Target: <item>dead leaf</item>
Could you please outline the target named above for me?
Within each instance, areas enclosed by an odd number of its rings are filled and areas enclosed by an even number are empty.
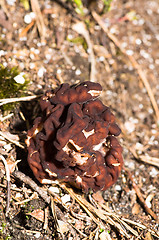
[[[140,210],[140,205],[137,203],[136,202],[132,208],[132,214],[138,214]]]
[[[145,235],[145,240],[152,240],[153,239],[151,233],[149,232],[148,231]]]
[[[14,162],[10,160],[8,160],[7,163],[10,174],[14,172],[16,165],[22,160],[18,160]]]
[[[96,201],[102,204],[105,202],[102,196],[102,193],[99,191],[95,193],[94,192],[92,196],[95,200]]]
[[[26,213],[29,215],[42,222],[44,222],[44,211],[40,209],[37,209],[32,212],[30,213]]]
[[[60,232],[64,233],[69,231],[68,224],[60,220],[56,220],[58,221],[59,229],[60,227]]]

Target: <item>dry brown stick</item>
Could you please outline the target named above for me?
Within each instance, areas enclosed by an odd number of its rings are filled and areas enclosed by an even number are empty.
[[[37,192],[40,196],[46,203],[50,204],[50,196],[48,196],[46,192],[39,187],[29,176],[27,176],[23,173],[19,171],[15,171],[11,174],[15,177],[19,179],[26,184],[30,186],[33,190]]]
[[[111,213],[107,215],[106,216],[102,210],[103,209],[98,208],[98,209],[96,208],[91,204],[83,197],[77,194],[73,191],[74,190],[65,186],[67,185],[63,184],[60,186],[67,191],[73,199],[75,199],[86,212],[95,223],[100,227],[102,224],[101,220],[110,224],[111,225],[115,226],[119,231],[129,239],[130,237],[130,236],[126,231],[126,230],[122,228],[121,223],[120,225],[121,219],[118,223],[118,221],[114,221],[110,216],[111,216]],[[132,232],[138,234],[134,231]],[[129,229],[130,231],[130,226]],[[139,235],[135,235],[137,236]]]
[[[139,188],[135,182],[135,180],[133,178],[131,173],[128,169],[124,168],[124,169],[128,174],[129,178],[131,181],[137,195],[140,201],[147,213],[151,215],[152,218],[158,221],[158,217],[157,216],[147,205],[143,197]]]
[[[22,30],[19,34],[19,38],[21,38],[27,35],[27,33],[31,28],[33,26],[35,22],[35,20],[32,20],[30,24],[26,25],[28,26]]]
[[[31,6],[33,11],[36,15],[36,21],[37,25],[42,41],[45,40],[46,32],[46,28],[44,23],[43,16],[41,12],[38,0],[31,0]]]
[[[30,186],[33,190],[37,192],[44,201],[49,205],[51,204],[51,198],[52,197],[48,196],[47,192],[40,187],[28,176],[27,176],[23,173],[19,171],[15,171],[11,174],[16,178],[17,178],[21,181]],[[67,223],[69,223],[69,221],[67,214],[66,217],[63,212],[62,212],[60,208],[55,205],[55,210],[58,217],[60,219]],[[70,224],[68,226],[68,227],[70,231],[73,235],[74,237],[75,235],[75,231]]]
[[[156,115],[157,121],[158,124],[159,122],[159,109],[153,93],[150,85],[147,78],[146,77],[142,69],[138,63],[133,56],[127,54],[126,50],[123,48],[122,48],[121,44],[115,36],[111,33],[109,31],[106,26],[102,20],[102,18],[94,11],[92,11],[92,15],[97,22],[108,36],[120,50],[123,54],[127,56],[133,66],[137,71],[139,76],[143,83],[146,89],[150,99],[152,105]]]
[[[31,96],[22,97],[18,98],[20,97],[16,98],[12,98],[0,99],[0,106],[1,106],[5,104],[17,102],[24,101],[30,101],[37,98],[41,96],[42,95],[35,95]]]
[[[19,147],[23,149],[26,148],[24,146],[17,141],[12,139],[11,138],[6,135],[8,134],[3,133],[5,132],[0,131],[0,136],[4,137],[5,139]]]
[[[127,147],[136,159],[138,159],[143,162],[147,164],[149,164],[154,166],[159,167],[159,158],[148,156],[150,155],[140,155],[134,150],[135,149],[131,147]]]

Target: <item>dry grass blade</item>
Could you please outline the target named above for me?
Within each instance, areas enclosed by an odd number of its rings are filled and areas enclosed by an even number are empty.
[[[135,181],[132,176],[131,172],[127,169],[124,168],[124,169],[128,174],[129,178],[131,181],[137,196],[138,196],[138,197],[146,212],[151,215],[151,217],[157,221],[158,223],[159,221],[157,215],[148,207],[141,192],[139,188],[135,182]]]
[[[43,229],[46,230],[48,229],[48,225],[49,219],[48,221],[49,215],[49,207],[47,206],[44,211],[44,222]]]
[[[39,194],[42,199],[44,199],[45,202],[49,204],[50,204],[50,196],[48,196],[45,190],[44,190],[40,187],[28,176],[27,176],[23,173],[19,171],[15,171],[11,174],[16,178],[17,178],[21,181],[28,185],[35,191]]]
[[[102,221],[103,221],[110,224],[111,225],[117,228],[119,232],[125,236],[126,236],[129,240],[130,236],[126,231],[125,228],[128,226],[127,230],[131,231],[134,235],[138,237],[138,233],[125,223],[124,224],[120,224],[123,223],[117,216],[116,219],[118,221],[114,221],[111,217],[111,213],[109,213],[100,208],[100,206],[97,207],[99,208],[96,208],[91,204],[83,197],[77,194],[71,189],[67,187],[63,184],[61,187],[65,189],[71,196],[71,197],[77,201],[80,205],[87,213],[96,224],[100,227],[101,223],[102,225]]]
[[[7,120],[13,116],[15,114],[12,113],[8,114],[8,115],[4,117],[0,116],[0,121],[3,122],[6,120]]]
[[[150,164],[154,166],[159,167],[159,158],[148,156],[143,155],[139,155],[139,159],[144,162]]]
[[[14,98],[0,99],[0,106],[4,105],[5,104],[17,102],[24,101],[29,101],[37,98],[41,96],[41,95],[38,96],[34,95],[33,96],[29,96],[18,98]]]
[[[5,0],[1,0],[0,3],[1,7],[9,19],[10,15],[10,14],[6,6]]]
[[[43,41],[45,40],[46,34],[46,28],[44,23],[43,16],[41,12],[38,0],[31,0],[31,6],[33,11],[36,15],[36,21],[39,33],[40,33],[41,39]]]
[[[122,217],[122,221],[123,220],[126,222],[131,224],[132,225],[133,225],[142,230],[146,230],[152,234],[153,236],[158,238],[159,240],[159,233],[157,233],[154,231],[148,228],[144,225],[140,223],[127,219]]]
[[[38,195],[35,191],[29,198],[21,201],[15,202],[15,205],[19,205],[30,202],[31,200],[39,198],[38,197]]]
[[[55,205],[53,197],[51,195],[51,208],[53,216],[56,229],[59,234],[60,232],[60,234],[62,238],[63,240],[64,238],[63,234],[58,223],[58,221],[55,209]]]
[[[5,139],[19,147],[23,149],[26,148],[24,146],[17,141],[10,138],[9,135],[8,135],[5,133],[1,131],[0,132],[0,136],[4,137]]]
[[[138,74],[144,85],[146,89],[152,104],[154,110],[156,115],[157,121],[158,124],[159,122],[159,109],[153,93],[150,85],[147,78],[146,77],[142,69],[138,63],[133,56],[127,54],[127,53],[118,40],[112,33],[111,34],[102,20],[102,18],[94,11],[92,11],[92,14],[94,18],[104,31],[108,36],[120,50],[123,54],[127,56],[133,67],[137,70]]]
[[[126,227],[130,232],[136,236],[138,236],[138,235],[137,231],[136,231],[123,221],[122,217],[118,215],[115,213],[111,212],[111,211],[108,207],[103,204],[100,204],[101,207],[107,211],[103,213],[107,215],[108,215],[120,222],[124,227],[125,225],[125,229]]]
[[[87,43],[90,53],[91,69],[90,77],[90,81],[96,82],[96,66],[94,53],[93,48],[88,30],[86,28],[85,24],[82,22],[77,22],[77,23],[73,25],[73,30],[74,30],[78,33],[82,35],[85,39]]]
[[[78,197],[80,196],[78,195],[75,193],[74,193],[72,189],[68,188],[63,184],[60,186],[65,189],[70,195],[71,197],[77,201],[80,205],[87,213],[91,218],[97,225],[100,225],[100,221],[97,219],[95,217],[88,208],[89,207],[84,206],[86,205],[82,203],[83,199],[82,200]]]
[[[133,149],[135,148],[129,147],[128,148],[135,158],[141,160],[141,161],[146,163],[147,164],[153,165],[154,166],[159,167],[159,158],[153,157],[146,155],[140,155]]]
[[[72,189],[68,188],[64,185],[60,186],[65,189],[70,194],[72,198],[76,200],[80,205],[87,213],[98,226],[102,225],[101,224],[101,220],[110,224],[111,225],[116,227],[120,233],[127,237],[129,239],[130,239],[130,235],[126,232],[128,231],[136,237],[139,237],[139,235],[137,231],[132,228],[129,224],[130,224],[142,230],[146,230],[156,237],[159,238],[159,234],[154,231],[148,228],[144,225],[128,219],[126,219],[119,215],[113,212],[106,206],[104,204],[96,203],[97,208],[96,208],[91,204],[83,197],[75,193]]]
[[[2,160],[5,167],[6,172],[7,186],[7,201],[6,212],[6,216],[7,216],[9,212],[10,202],[10,174],[8,165],[6,160],[1,154],[0,156],[1,160]]]

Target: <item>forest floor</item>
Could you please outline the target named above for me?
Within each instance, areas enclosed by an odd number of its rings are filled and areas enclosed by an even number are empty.
[[[27,163],[27,153],[25,142],[27,132],[38,113],[38,99],[20,102],[17,107],[7,113],[2,111],[0,117],[0,240],[15,239],[66,239],[70,240],[91,239],[143,239],[147,240],[154,239],[159,239],[159,107],[159,0],[141,0],[135,1],[113,0],[108,12],[103,13],[102,1],[95,1],[89,5],[85,1],[84,10],[84,15],[77,13],[75,8],[70,1],[30,1],[30,5],[27,10],[27,1],[6,0],[0,2],[0,55],[3,66],[10,68],[17,66],[27,77],[30,81],[25,96],[38,96],[48,90],[57,87],[62,83],[76,84],[83,81],[93,80],[100,83],[103,88],[101,98],[104,104],[110,107],[116,118],[123,133],[118,137],[123,149],[124,167],[116,184],[105,191],[95,194],[83,195],[81,192],[64,185],[60,186],[56,185],[52,187],[40,185],[34,177]],[[16,168],[15,172],[11,169],[10,178],[10,195],[8,191],[9,187],[7,183],[5,161],[9,167]]]

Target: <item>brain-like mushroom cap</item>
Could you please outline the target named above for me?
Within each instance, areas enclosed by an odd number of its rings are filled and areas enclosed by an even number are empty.
[[[70,183],[86,192],[90,189],[94,191],[101,190],[105,190],[113,184],[117,180],[123,164],[122,153],[122,148],[116,138],[121,132],[119,127],[115,122],[115,118],[108,107],[103,104],[98,98],[102,90],[102,89],[99,83],[85,82],[75,86],[69,86],[69,84],[62,84],[59,88],[54,91],[49,91],[40,99],[40,105],[44,116],[35,119],[33,127],[28,132],[27,144],[28,148],[28,162],[36,178],[42,183],[49,183],[50,180],[58,180]]]

